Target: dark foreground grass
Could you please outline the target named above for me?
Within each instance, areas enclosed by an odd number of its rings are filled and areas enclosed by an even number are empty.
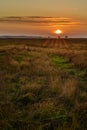
[[[87,130],[87,59],[87,39],[71,39],[58,41],[57,39],[34,39],[30,40],[26,39],[4,39],[0,41],[0,129],[3,130]]]

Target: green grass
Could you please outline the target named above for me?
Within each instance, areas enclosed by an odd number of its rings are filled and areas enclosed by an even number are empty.
[[[20,63],[22,60],[23,59],[22,56],[16,56],[14,59],[18,62]]]
[[[74,75],[80,78],[83,78],[84,81],[86,79],[85,74],[86,76],[87,72],[85,69],[76,68],[78,67],[76,66],[71,62],[68,61],[70,60],[66,58],[61,56],[51,55],[52,62],[57,66],[64,70],[66,72],[71,73],[69,74]]]

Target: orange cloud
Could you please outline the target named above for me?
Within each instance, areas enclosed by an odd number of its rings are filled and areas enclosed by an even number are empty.
[[[65,18],[61,17],[63,18],[59,17],[44,17],[36,16],[32,16],[30,17],[8,17],[0,18],[0,22],[9,22],[13,23],[11,22],[22,23],[26,23],[34,25],[38,25],[37,24],[40,26],[52,26],[55,25],[53,26],[62,25],[76,25],[80,24],[80,22],[76,20],[74,20],[70,18]]]

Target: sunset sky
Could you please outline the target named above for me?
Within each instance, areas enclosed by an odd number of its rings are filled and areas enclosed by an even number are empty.
[[[56,36],[55,31],[55,30],[59,29],[62,30],[63,33],[60,35],[66,36],[64,35],[68,35],[71,37],[87,37],[87,0],[0,0],[0,35],[32,35],[51,36]]]

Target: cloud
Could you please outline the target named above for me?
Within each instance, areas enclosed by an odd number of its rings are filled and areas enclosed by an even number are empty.
[[[4,17],[0,18],[0,22],[7,22],[11,23],[9,22],[14,23],[14,22],[17,23],[27,23],[33,25],[46,26],[50,26],[65,25],[78,25],[81,23],[79,21],[71,19],[71,18],[56,17],[48,17],[36,16],[22,17],[16,17],[10,16],[12,17]]]

